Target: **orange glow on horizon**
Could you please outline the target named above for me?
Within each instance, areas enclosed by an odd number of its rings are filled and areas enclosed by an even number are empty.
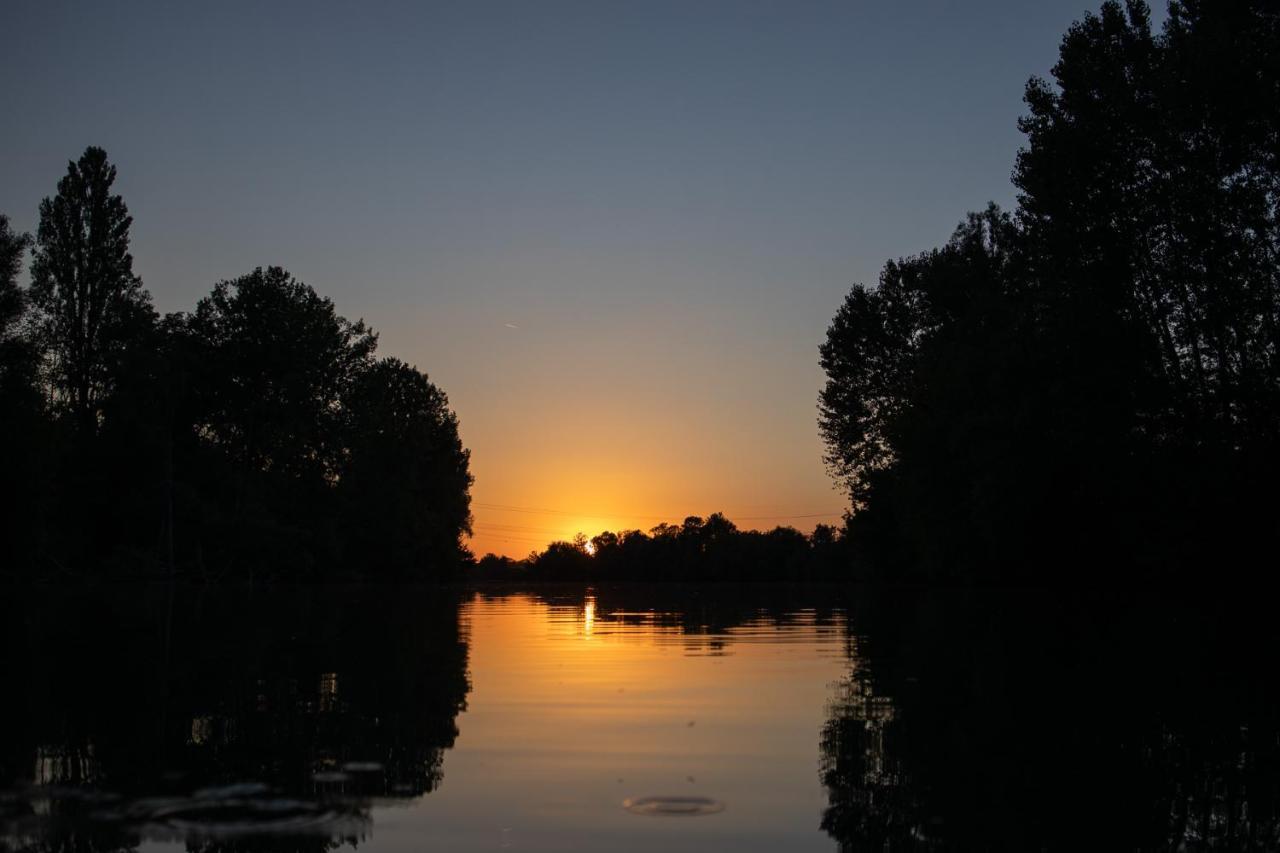
[[[834,524],[840,522],[843,510],[833,509],[824,512],[816,508],[792,514],[778,513],[776,507],[744,507],[738,514],[720,508],[664,514],[622,512],[591,514],[574,512],[549,506],[487,503],[477,501],[473,503],[474,532],[467,544],[477,558],[492,553],[517,559],[544,549],[553,541],[572,542],[579,533],[587,538],[586,550],[590,555],[596,552],[591,540],[605,531],[616,533],[634,530],[647,532],[662,523],[678,525],[692,514],[704,518],[712,512],[722,512],[741,529],[770,529],[777,526],[793,526],[807,534],[819,523]]]
[[[823,382],[816,349],[830,317],[825,305],[809,329],[783,341],[777,337],[777,314],[756,303],[744,306],[581,301],[564,304],[521,288],[507,293],[502,303],[457,307],[455,312],[397,311],[367,318],[382,332],[385,347],[431,368],[432,379],[448,392],[464,446],[471,450],[473,536],[464,543],[478,558],[489,552],[517,559],[581,532],[589,538],[604,531],[647,530],[660,523],[680,524],[686,516],[722,512],[743,530],[789,524],[807,533],[816,522],[837,522],[847,502],[826,472],[813,406]],[[627,279],[626,294],[647,294],[653,285],[648,273],[622,271],[611,263],[603,269]],[[517,330],[503,325],[518,315]]]

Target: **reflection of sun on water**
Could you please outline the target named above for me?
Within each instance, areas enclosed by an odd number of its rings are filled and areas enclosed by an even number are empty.
[[[593,596],[589,596],[585,599],[583,615],[583,632],[586,637],[592,634],[595,617],[595,600]]]

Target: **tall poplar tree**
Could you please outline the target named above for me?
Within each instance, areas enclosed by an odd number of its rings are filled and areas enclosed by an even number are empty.
[[[117,172],[102,148],[88,147],[78,161],[69,163],[67,173],[59,182],[56,195],[42,201],[31,272],[30,299],[39,321],[49,359],[50,382],[56,398],[85,430],[95,431],[104,401],[110,396],[129,350],[143,340],[155,322],[155,312],[139,278],[133,272],[129,244],[132,219],[121,196],[111,191]]]

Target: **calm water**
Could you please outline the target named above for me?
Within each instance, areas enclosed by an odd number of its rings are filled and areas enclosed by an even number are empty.
[[[836,588],[649,587],[451,590],[355,587],[270,591],[141,588],[111,593],[12,592],[5,601],[0,850],[323,850],[349,846],[393,850],[825,850],[983,848],[1268,849],[1280,846],[1280,705],[1274,677],[1276,634],[1266,606],[1128,600],[1103,604],[1060,596],[892,593]]]

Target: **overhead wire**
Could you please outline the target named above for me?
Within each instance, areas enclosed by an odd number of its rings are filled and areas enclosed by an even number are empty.
[[[607,514],[576,512],[565,510],[484,502],[475,502],[472,506],[483,509],[538,515],[549,515],[576,518],[613,519],[630,518],[662,521],[681,518],[680,514],[666,514],[662,515],[629,513],[615,513]],[[835,517],[844,515],[844,509],[824,512],[784,513],[761,515],[742,515],[730,516],[730,520],[752,521],[759,520],[778,520]]]

